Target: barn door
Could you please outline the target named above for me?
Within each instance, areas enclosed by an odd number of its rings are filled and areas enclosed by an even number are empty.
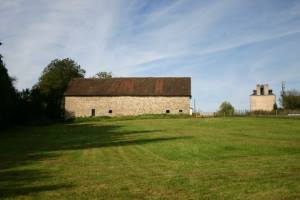
[[[91,116],[94,117],[95,115],[95,109],[92,109],[91,112]]]

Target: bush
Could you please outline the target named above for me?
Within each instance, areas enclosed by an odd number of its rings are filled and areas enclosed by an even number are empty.
[[[217,114],[220,116],[232,116],[234,113],[234,108],[230,103],[225,101],[226,102],[223,102],[220,106],[219,110]]]
[[[271,111],[259,110],[255,110],[257,111],[253,111],[249,114],[252,115],[275,115],[276,113],[276,111],[275,110]]]
[[[282,92],[280,100],[281,104],[284,109],[300,109],[300,91],[296,90],[291,90],[283,92]]]

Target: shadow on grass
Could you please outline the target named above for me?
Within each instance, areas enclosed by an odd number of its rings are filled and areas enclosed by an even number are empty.
[[[95,126],[92,124],[84,124],[80,125],[70,125],[66,127],[66,129],[62,130],[63,134],[62,139],[44,148],[48,151],[65,150],[75,150],[91,148],[98,148],[119,146],[138,145],[157,142],[162,142],[172,140],[185,139],[190,138],[185,136],[177,137],[163,137],[159,133],[164,132],[161,130],[142,130],[138,131],[122,130],[122,126],[115,125]],[[153,136],[151,137],[143,138],[147,134]]]
[[[0,183],[0,198],[10,198],[22,195],[28,195],[39,192],[48,191],[66,188],[72,187],[72,185],[68,184],[54,184],[48,185],[50,184],[42,185],[34,185],[30,186],[30,184],[39,181],[45,180],[46,183],[48,178],[51,178],[49,174],[40,170],[7,170],[9,171],[4,171],[0,172],[0,178],[1,176]]]
[[[124,130],[122,126],[116,125],[104,125],[96,126],[92,124],[58,124],[45,127],[34,127],[22,129],[17,129],[0,137],[0,198],[6,197],[13,198],[22,195],[31,195],[35,193],[57,190],[65,188],[76,187],[76,185],[67,184],[63,182],[58,182],[54,184],[49,184],[54,176],[60,176],[60,173],[51,171],[44,168],[39,168],[39,170],[31,169],[33,165],[45,160],[57,159],[61,155],[60,151],[69,150],[77,150],[93,148],[100,148],[135,145],[141,145],[151,143],[165,142],[173,140],[186,139],[190,137],[166,137],[161,134],[162,130]],[[64,180],[63,178],[58,180]]]

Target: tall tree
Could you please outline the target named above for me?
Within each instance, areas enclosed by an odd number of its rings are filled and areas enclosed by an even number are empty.
[[[0,53],[0,126],[9,125],[12,121],[13,117],[15,113],[16,99],[16,91],[13,84],[14,79],[10,77],[4,63],[2,59],[2,55]]]
[[[234,107],[228,102],[224,101],[220,106],[218,113],[220,115],[226,115],[224,116],[233,115],[234,113]]]
[[[300,109],[300,91],[293,89],[294,90],[289,90],[282,92],[281,96],[279,100],[281,104],[281,106],[285,109]]]
[[[17,95],[17,104],[16,109],[17,107],[17,114],[15,119],[17,123],[39,123],[46,122],[47,120],[45,114],[45,110],[43,106],[43,100],[38,89],[39,88],[33,87],[32,89],[28,89],[28,88],[18,92]]]
[[[94,77],[94,78],[105,79],[112,78],[112,72],[98,72]]]
[[[58,118],[62,116],[62,103],[63,94],[67,87],[71,79],[76,78],[84,78],[85,70],[78,64],[73,60],[69,58],[65,59],[56,59],[50,62],[50,63],[43,71],[38,83],[36,87],[40,92],[43,97],[44,101],[46,105],[46,112],[50,117],[54,118]]]

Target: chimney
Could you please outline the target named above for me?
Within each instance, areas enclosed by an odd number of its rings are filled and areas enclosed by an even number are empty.
[[[258,83],[256,86],[256,92],[257,90],[256,94],[258,95],[261,95],[260,90],[260,85]]]
[[[264,84],[264,95],[268,95],[269,93],[269,85],[268,84]]]

